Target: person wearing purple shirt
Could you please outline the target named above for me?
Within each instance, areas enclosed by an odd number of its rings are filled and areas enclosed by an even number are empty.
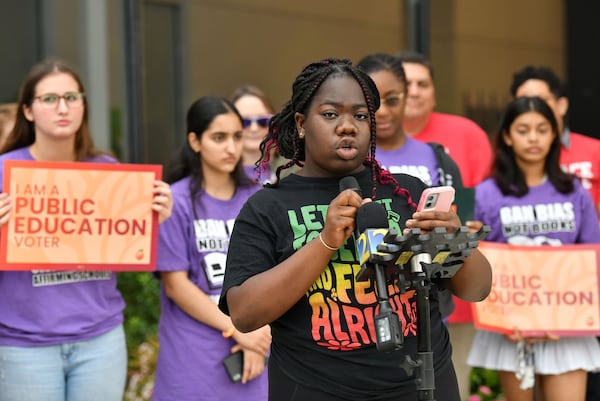
[[[0,271],[0,401],[52,401],[83,400],[122,401],[127,369],[127,353],[122,323],[124,302],[116,286],[116,278],[113,272],[35,270],[31,271]],[[70,66],[58,60],[45,60],[34,66],[26,77],[21,89],[15,125],[0,152],[0,184],[3,177],[3,160],[11,160],[105,163],[118,163],[115,158],[94,148],[88,126],[87,102],[81,80]],[[172,207],[171,190],[165,182],[155,180],[153,204],[147,206],[158,213],[160,223],[170,216]],[[11,217],[13,202],[11,195],[3,191],[0,195],[0,225],[5,224]]]
[[[414,176],[418,178],[429,186],[435,186],[440,185],[440,176],[437,166],[437,162],[433,148],[426,144],[417,141],[406,136],[404,144],[400,147],[392,150],[382,148],[378,148],[378,160],[384,168],[395,174],[402,173]]]
[[[416,177],[429,186],[450,185],[456,187],[463,187],[461,176],[457,165],[444,150],[441,145],[433,143],[422,143],[406,135],[403,126],[405,105],[404,100],[407,94],[406,76],[401,61],[392,55],[384,53],[374,53],[364,57],[357,63],[357,67],[366,72],[376,84],[381,101],[380,108],[375,112],[376,122],[376,134],[377,158],[382,167],[394,174],[402,173]],[[446,319],[454,309],[454,304],[450,291],[440,291],[440,311]]]
[[[174,203],[173,216],[160,229],[157,265],[161,281],[161,313],[159,325],[159,351],[153,401],[265,401],[267,397],[267,377],[265,365],[271,339],[269,326],[264,326],[250,333],[242,333],[234,329],[231,319],[218,309],[217,304],[222,288],[230,234],[239,211],[248,198],[260,188],[244,174],[242,163],[242,118],[232,102],[220,97],[208,96],[199,99],[192,104],[187,113],[187,137],[179,153],[165,171],[166,181],[172,184]],[[240,382],[231,382],[222,361],[234,351],[243,351],[243,369]]]
[[[378,160],[382,166],[394,174],[401,173],[415,176],[429,186],[450,185],[456,187],[462,187],[463,183],[458,166],[439,144],[433,143],[424,143],[413,139],[405,133],[403,125],[404,119],[405,101],[407,94],[407,85],[406,76],[401,61],[392,55],[385,53],[374,53],[364,57],[357,63],[357,67],[366,72],[376,84],[382,102],[376,113],[376,140]]]
[[[559,166],[560,138],[557,122],[552,111],[544,100],[538,97],[519,97],[510,102],[503,115],[496,139],[496,157],[493,164],[492,177],[476,186],[475,216],[478,221],[492,227],[486,241],[533,246],[559,246],[563,244],[600,243],[600,236],[595,207],[590,195],[576,178],[564,172]],[[559,337],[547,332],[545,337],[525,338],[515,329],[515,333],[509,336],[482,330],[477,331],[467,361],[469,365],[498,371],[504,394],[508,400],[529,400],[534,398],[534,391],[544,401],[559,401],[564,400],[581,401],[585,400],[587,372],[600,369],[600,347],[595,337]]]

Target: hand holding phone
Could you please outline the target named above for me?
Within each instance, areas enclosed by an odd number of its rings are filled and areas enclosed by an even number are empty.
[[[423,191],[417,207],[417,211],[437,211],[450,212],[453,201],[454,201],[455,189],[450,186],[441,186],[437,187],[432,187],[428,188]]]
[[[243,367],[243,351],[239,350],[229,355],[223,359],[223,364],[226,370],[228,376],[232,383],[236,383],[242,381]]]
[[[226,370],[228,376],[232,383],[241,382],[243,374],[244,358],[244,353],[241,349],[224,358],[222,362]],[[268,362],[268,357],[265,357],[265,366]]]

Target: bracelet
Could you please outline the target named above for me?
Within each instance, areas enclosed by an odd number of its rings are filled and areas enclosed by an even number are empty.
[[[330,246],[326,243],[322,237],[322,232],[321,234],[320,232],[318,237],[320,241],[324,247],[331,251],[336,251],[339,249]]]
[[[222,335],[224,338],[228,338],[232,337],[235,331],[235,327],[233,325],[229,330],[223,331],[222,330]]]

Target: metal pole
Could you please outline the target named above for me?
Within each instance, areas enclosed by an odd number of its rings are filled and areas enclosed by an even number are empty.
[[[89,116],[90,131],[95,145],[98,148],[106,150],[110,149],[110,110],[107,33],[107,14],[105,2],[93,0],[84,0],[82,10],[83,31],[82,50],[83,65],[85,70],[88,104],[90,105]]]
[[[407,37],[407,44],[409,49],[420,53],[429,58],[429,0],[406,0],[406,15]]]
[[[143,91],[141,70],[142,72],[142,63],[140,33],[140,8],[138,0],[124,0],[124,9],[125,57],[126,68],[125,69],[126,82],[127,124],[128,152],[129,158],[128,162],[135,163],[139,163],[143,162],[143,108],[142,97]]]

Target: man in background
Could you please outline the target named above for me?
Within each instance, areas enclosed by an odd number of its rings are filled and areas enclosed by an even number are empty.
[[[442,144],[454,161],[458,164],[465,187],[473,187],[488,176],[492,158],[492,152],[488,134],[473,121],[461,116],[442,113],[435,111],[436,104],[433,69],[428,60],[421,54],[411,51],[402,51],[396,55],[402,62],[407,79],[407,95],[404,120],[404,129],[408,135],[422,142],[436,142]]]

